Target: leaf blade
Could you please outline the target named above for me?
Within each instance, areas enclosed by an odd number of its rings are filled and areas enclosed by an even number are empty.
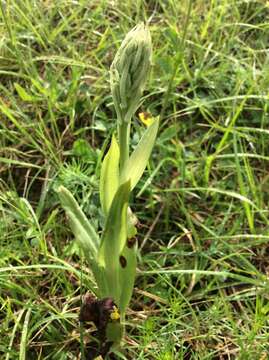
[[[113,199],[116,192],[119,186],[119,164],[120,154],[119,147],[115,138],[113,134],[111,144],[109,150],[104,159],[102,163],[101,169],[100,182],[100,199],[102,208],[105,214],[107,215]]]
[[[120,264],[119,257],[126,243],[127,237],[127,210],[130,191],[130,180],[121,185],[118,189],[114,197],[108,214],[106,223],[101,242],[99,257],[99,266],[105,269],[107,283],[108,287],[105,296],[111,296],[118,306],[120,299],[120,293],[121,293],[119,277],[119,270]]]
[[[124,263],[123,260],[120,267],[120,283],[121,291],[119,307],[120,311],[122,315],[124,314],[132,296],[134,285],[136,273],[137,257],[136,258],[137,248],[137,242],[131,246],[126,245],[121,255],[124,259]]]
[[[128,160],[125,167],[120,175],[120,181],[121,183],[125,182],[129,177],[131,181],[131,191],[134,188],[140,179],[146,167],[151,153],[154,145],[158,130],[159,124],[159,120],[157,117],[154,122],[149,126],[143,135],[135,149]]]
[[[63,185],[58,188],[58,193],[60,201],[69,218],[71,228],[76,238],[83,249],[86,256],[96,260],[97,258],[97,252],[98,246],[100,242],[99,237],[95,231],[94,227],[90,223],[81,209],[73,196]]]

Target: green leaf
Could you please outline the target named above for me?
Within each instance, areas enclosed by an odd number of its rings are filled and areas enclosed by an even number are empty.
[[[127,235],[128,239],[133,238],[137,233],[136,225],[138,221],[137,217],[135,215],[132,211],[130,207],[128,207],[127,212]]]
[[[120,255],[126,243],[127,237],[127,210],[130,191],[130,182],[129,180],[118,188],[113,200],[108,214],[106,223],[101,242],[99,257],[99,266],[104,268],[108,288],[107,289],[108,292],[103,296],[111,296],[117,305],[119,304],[121,291],[120,286],[119,269],[120,271]]]
[[[152,151],[157,134],[159,123],[158,117],[148,128],[145,132],[135,149],[128,160],[120,176],[121,183],[125,182],[129,177],[131,181],[131,190],[134,188],[140,179],[145,169]]]
[[[36,100],[37,99],[33,96],[27,93],[24,88],[19,85],[18,83],[14,83],[14,86],[18,94],[23,101],[27,101],[31,102]]]
[[[107,292],[107,286],[106,275],[103,267],[100,267],[98,263],[98,249],[100,244],[100,240],[98,235],[93,227],[77,203],[73,196],[63,185],[58,188],[58,192],[61,203],[66,212],[69,218],[70,225],[75,237],[83,251],[86,259],[90,267],[96,281],[98,288],[100,298]]]
[[[97,261],[97,264],[94,264],[95,268],[92,268],[93,273],[97,284],[98,289],[98,293],[97,296],[101,299],[107,297],[109,293],[108,280],[106,276],[106,272],[104,266],[100,266],[100,265]]]
[[[126,245],[120,257],[120,281],[121,293],[119,307],[121,315],[124,316],[127,307],[130,301],[133,291],[135,279],[136,271],[137,257],[136,259],[137,247],[137,243],[130,245]]]
[[[100,241],[99,237],[94,228],[86,217],[73,196],[64,186],[59,186],[58,191],[60,201],[67,214],[69,218],[71,228],[76,238],[83,250],[87,259],[97,260],[97,252]]]
[[[119,147],[115,138],[113,134],[111,144],[109,150],[104,159],[101,167],[100,186],[100,199],[102,208],[106,216],[108,214],[112,201],[117,190],[119,186],[119,162],[120,154]]]
[[[28,338],[30,330],[30,325],[29,327],[31,313],[32,311],[31,307],[29,307],[26,313],[22,329],[21,334],[20,349],[19,356],[19,360],[25,360],[26,358],[26,352],[28,340]]]
[[[96,158],[96,154],[87,141],[83,139],[78,139],[73,143],[72,150],[72,155],[74,155],[78,157],[82,160],[86,162],[94,162]]]
[[[113,346],[114,346],[117,344],[119,344],[122,338],[124,331],[123,325],[119,322],[110,322],[112,323],[108,323],[106,329],[106,334],[107,340],[112,342],[114,343]]]

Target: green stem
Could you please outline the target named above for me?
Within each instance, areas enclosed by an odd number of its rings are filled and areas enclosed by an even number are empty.
[[[123,121],[122,124],[119,124],[118,129],[119,144],[120,150],[120,170],[122,170],[124,168],[125,164],[129,157],[129,142],[130,126],[130,122],[126,123],[128,122]]]

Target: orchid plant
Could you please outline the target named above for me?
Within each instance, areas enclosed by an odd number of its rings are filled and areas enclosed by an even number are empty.
[[[96,300],[90,299],[82,311],[81,319],[93,320],[95,324],[102,334],[99,338],[104,342],[115,345],[120,343],[123,334],[125,314],[132,295],[135,280],[137,245],[135,238],[136,232],[136,218],[129,206],[129,195],[140,179],[146,167],[155,142],[159,124],[158,118],[152,118],[136,147],[130,155],[129,143],[132,118],[139,107],[141,102],[141,97],[150,71],[152,51],[151,38],[148,27],[141,23],[132,29],[125,37],[112,63],[110,70],[110,78],[112,97],[117,116],[117,133],[112,136],[110,147],[102,162],[100,180],[100,201],[105,220],[104,228],[100,237],[90,220],[86,217],[73,196],[65,187],[60,186],[58,190],[60,201],[68,216],[71,228],[82,250],[91,270],[97,285]],[[106,352],[100,350],[103,344],[95,354],[100,355]],[[98,316],[89,312],[100,311]],[[87,315],[87,305],[89,311]]]

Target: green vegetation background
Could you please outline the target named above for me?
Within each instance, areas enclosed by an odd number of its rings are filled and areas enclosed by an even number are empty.
[[[62,184],[72,191],[88,216],[95,220],[97,229],[104,219],[99,210],[98,187],[100,163],[110,136],[115,129],[115,117],[109,85],[109,66],[125,33],[141,20],[149,19],[154,48],[153,67],[140,111],[146,111],[162,117],[158,139],[146,172],[134,196],[132,206],[140,221],[138,239],[140,246],[138,275],[128,318],[125,359],[217,359],[266,360],[269,352],[268,295],[269,250],[268,211],[269,189],[268,105],[269,65],[269,3],[264,0],[197,0],[190,3],[186,0],[127,1],[89,0],[67,1],[6,0],[1,2],[0,21],[0,317],[0,360],[78,359],[80,340],[78,317],[81,295],[93,286],[89,272],[81,258],[54,190]],[[132,147],[136,144],[142,128],[137,116],[134,120]]]

